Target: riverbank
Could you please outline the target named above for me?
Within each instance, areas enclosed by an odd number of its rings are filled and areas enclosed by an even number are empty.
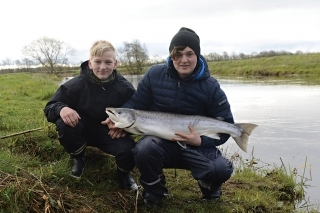
[[[295,205],[304,199],[303,189],[305,182],[295,176],[294,172],[283,165],[279,167],[269,167],[253,157],[249,159],[243,159],[240,153],[225,153],[233,162],[237,166],[231,179],[224,184],[222,198],[218,203],[204,202],[199,199],[201,194],[196,182],[188,171],[178,170],[176,177],[174,170],[165,170],[170,195],[161,208],[149,210],[137,205],[141,200],[141,191],[137,194],[132,194],[120,189],[116,177],[114,159],[94,149],[88,149],[88,162],[84,176],[77,182],[68,175],[71,164],[69,157],[63,150],[58,141],[54,126],[46,121],[42,111],[45,104],[54,93],[61,79],[53,76],[23,73],[21,74],[12,74],[0,75],[0,95],[2,100],[0,104],[0,152],[0,212],[44,212],[46,208],[53,212],[103,212],[107,211],[112,212],[212,212],[212,208],[217,212],[300,212],[300,209],[295,209]],[[136,169],[133,175],[136,181],[139,177],[139,173]],[[15,135],[26,130],[36,130]],[[11,137],[2,138],[6,135]]]
[[[320,53],[306,53],[304,54],[284,55],[268,57],[253,58],[237,60],[215,61],[208,61],[208,67],[212,75],[221,75],[228,76],[228,75],[235,76],[233,75],[242,76],[279,76],[294,76],[299,75],[320,76]],[[75,67],[74,69],[67,71],[63,71],[57,74],[60,77],[67,77],[74,76],[79,74],[79,68]],[[118,72],[124,75],[129,75],[129,73],[125,67],[118,66],[117,69]],[[145,73],[151,65],[152,64],[145,66],[140,74]],[[16,73],[20,70],[5,70],[4,74],[5,73]],[[1,70],[0,74],[3,74]],[[37,71],[33,71],[34,73]]]
[[[305,53],[307,54],[291,55],[287,55],[267,57],[253,58],[237,60],[215,61],[208,61],[208,67],[212,75],[223,75],[252,76],[281,76],[304,75],[320,75],[320,53]],[[118,67],[117,70],[122,74],[128,74],[128,71],[123,67]],[[151,66],[145,66],[141,75]]]
[[[308,53],[310,54],[292,55],[288,55],[268,57],[254,58],[240,60],[218,61],[208,62],[208,66],[212,75],[220,74],[218,75],[231,75],[254,76],[277,76],[300,75],[320,75],[320,53]]]

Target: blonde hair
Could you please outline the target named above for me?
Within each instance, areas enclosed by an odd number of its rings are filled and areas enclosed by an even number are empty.
[[[97,56],[101,56],[104,52],[108,51],[112,51],[114,52],[114,56],[116,59],[116,51],[114,47],[110,42],[103,40],[99,40],[95,42],[94,42],[91,48],[90,49],[90,60],[93,57]]]

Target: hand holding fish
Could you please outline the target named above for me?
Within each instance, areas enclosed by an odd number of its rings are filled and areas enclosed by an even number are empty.
[[[176,136],[180,136],[178,137],[173,137],[172,140],[186,143],[187,144],[195,146],[200,146],[201,144],[201,139],[199,135],[195,130],[193,126],[188,126],[189,130],[190,130],[190,134],[186,133],[178,132],[175,133]]]
[[[109,134],[109,135],[112,139],[116,139],[119,138],[124,137],[126,136],[126,132],[123,129],[115,127],[114,123],[112,122],[110,118],[105,119],[107,120],[101,122],[101,124],[106,125],[107,125],[110,130],[108,134]]]

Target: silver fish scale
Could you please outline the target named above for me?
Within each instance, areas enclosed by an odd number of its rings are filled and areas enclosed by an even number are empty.
[[[190,131],[187,126],[193,126],[199,135],[207,135],[209,132],[217,134],[219,132],[227,133],[236,136],[240,135],[241,131],[238,127],[232,124],[226,122],[220,121],[216,119],[202,116],[195,116],[175,114],[159,112],[142,111],[134,110],[136,122],[135,123],[143,129],[153,129],[160,126],[164,130],[174,130],[174,132],[178,132],[189,133]],[[215,129],[215,131],[212,130]]]
[[[147,111],[119,108],[107,108],[106,111],[110,119],[119,126],[123,127],[125,130],[134,134],[145,135],[154,135],[169,140],[176,136],[175,133],[179,132],[182,133],[190,133],[188,126],[193,126],[196,132],[201,136],[205,136],[220,140],[219,134],[229,134],[237,143],[242,150],[246,151],[247,149],[248,137],[257,125],[249,123],[232,124],[216,119],[208,117],[193,115],[184,115],[152,111]]]

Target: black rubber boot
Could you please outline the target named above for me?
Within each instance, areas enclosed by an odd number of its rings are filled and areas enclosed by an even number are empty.
[[[210,200],[214,202],[218,201],[219,200],[221,195],[222,195],[221,188],[221,184],[215,185],[217,184],[210,184],[205,182],[201,180],[198,180],[198,184],[199,186],[203,196],[200,198],[203,200]]]
[[[130,173],[130,172],[121,171],[118,167],[117,170],[117,175],[121,183],[124,188],[130,191],[136,191],[138,190],[138,186],[132,177]]]
[[[75,178],[80,178],[84,172],[86,162],[85,155],[85,151],[84,148],[81,152],[75,155],[74,154],[70,154],[70,158],[74,159],[73,160],[73,165],[70,172],[70,175]]]
[[[163,174],[158,177],[160,177],[160,181],[157,183],[152,185],[148,185],[144,183],[141,180],[142,185],[144,188],[144,190],[142,194],[143,200],[144,205],[148,208],[159,207],[163,204],[163,200],[167,197],[169,193],[168,190],[165,185],[166,184],[166,180],[164,175]]]
[[[75,178],[80,178],[84,172],[85,166],[85,157],[80,157],[82,158],[73,158],[73,165],[70,172],[70,175]]]
[[[161,197],[150,196],[150,194],[144,190],[142,194],[143,198],[144,196],[143,202],[145,206],[146,207],[148,208],[161,207],[163,203],[163,199],[165,198]]]

